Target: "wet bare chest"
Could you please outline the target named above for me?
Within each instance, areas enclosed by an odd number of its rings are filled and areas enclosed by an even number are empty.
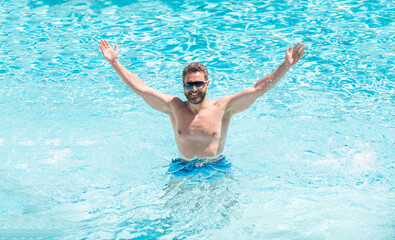
[[[222,117],[222,112],[215,109],[210,111],[203,111],[196,115],[188,113],[184,113],[177,117],[176,134],[181,138],[215,138],[219,137],[221,133]]]

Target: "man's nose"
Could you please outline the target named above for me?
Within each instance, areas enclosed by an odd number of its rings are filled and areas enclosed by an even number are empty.
[[[193,85],[192,90],[192,91],[196,91],[197,89],[196,85]]]

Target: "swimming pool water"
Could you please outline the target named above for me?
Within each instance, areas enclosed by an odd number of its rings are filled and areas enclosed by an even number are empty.
[[[2,0],[0,9],[0,238],[87,239],[388,239],[394,238],[394,61],[394,5],[392,1],[171,1],[93,1],[69,0],[14,1]],[[305,56],[281,81],[276,87],[255,102],[253,106],[232,119],[224,153],[227,163],[226,168],[198,168],[189,173],[175,174],[170,171],[172,162],[178,155],[169,118],[151,109],[122,82],[100,54],[99,39],[107,39],[111,45],[118,42],[121,62],[149,85],[165,93],[179,96],[184,99],[181,82],[182,69],[190,62],[198,61],[207,65],[211,82],[207,97],[215,99],[243,90],[274,70],[282,61],[287,47],[300,41],[307,46]]]

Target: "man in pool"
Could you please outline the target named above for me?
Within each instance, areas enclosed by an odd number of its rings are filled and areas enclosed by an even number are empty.
[[[234,95],[226,96],[218,100],[213,100],[205,98],[207,90],[209,86],[208,71],[204,65],[196,62],[191,63],[185,67],[182,74],[184,91],[187,101],[183,101],[178,97],[161,93],[149,87],[139,78],[123,66],[118,59],[118,49],[117,44],[113,50],[106,40],[100,40],[100,46],[103,56],[111,65],[124,82],[137,94],[143,98],[146,103],[156,110],[166,114],[170,117],[175,136],[175,140],[182,159],[186,161],[190,161],[199,158],[204,158],[210,161],[217,161],[224,148],[229,124],[232,116],[246,109],[254,103],[254,101],[276,85],[292,66],[296,64],[305,53],[305,47],[300,42],[294,47],[289,47],[285,54],[284,62],[273,72],[258,81],[255,85],[240,92]]]

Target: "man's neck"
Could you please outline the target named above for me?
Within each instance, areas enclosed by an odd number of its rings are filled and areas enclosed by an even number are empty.
[[[205,107],[208,101],[209,100],[205,98],[201,103],[197,104],[193,104],[188,101],[187,102],[187,107],[192,113],[196,115],[197,114],[198,114],[201,109]]]

